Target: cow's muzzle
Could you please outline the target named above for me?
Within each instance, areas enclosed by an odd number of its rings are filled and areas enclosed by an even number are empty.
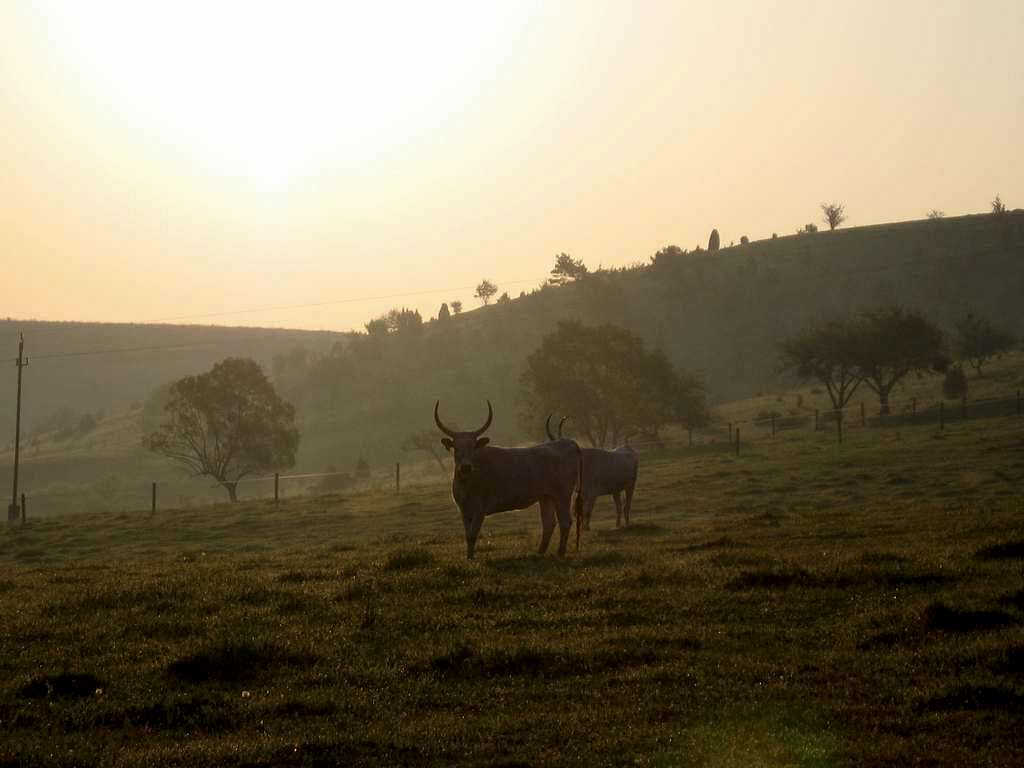
[[[473,472],[473,467],[471,463],[467,463],[459,465],[459,472],[460,476],[467,477],[471,476]]]

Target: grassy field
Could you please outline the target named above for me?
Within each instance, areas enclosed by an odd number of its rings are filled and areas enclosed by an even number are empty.
[[[1019,723],[1024,707],[1024,420],[1010,417],[954,423],[943,434],[928,426],[853,431],[841,448],[828,433],[790,432],[749,442],[737,458],[720,445],[643,454],[632,527],[616,531],[613,504],[603,499],[580,552],[563,559],[535,555],[540,518],[534,508],[487,521],[476,561],[466,562],[460,519],[441,481],[397,494],[380,492],[158,512],[85,514],[0,529],[0,765],[647,765],[651,766],[1024,765]]]

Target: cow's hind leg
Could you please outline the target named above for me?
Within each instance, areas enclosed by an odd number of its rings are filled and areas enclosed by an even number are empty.
[[[621,522],[623,514],[623,507],[621,493],[620,491],[616,491],[613,496],[616,508],[616,527],[621,527]],[[628,524],[628,515],[627,517],[627,526]]]
[[[625,488],[625,497],[624,514],[626,527],[630,524],[630,517],[632,502],[635,486],[635,481]]]
[[[572,523],[572,497],[570,493],[568,496],[553,503],[556,511],[559,527],[560,536],[558,552],[559,556],[564,556],[566,552],[567,542],[571,531]]]
[[[542,536],[539,551],[542,554],[546,553],[556,524],[556,511],[554,501],[547,499],[540,500],[540,505],[542,528]]]

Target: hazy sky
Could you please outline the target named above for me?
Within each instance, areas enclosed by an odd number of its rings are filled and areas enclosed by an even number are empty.
[[[1024,87],[1024,2],[956,2],[567,2],[331,4],[39,2],[0,0],[0,252],[4,267],[0,316],[63,320],[156,321],[182,317],[194,322],[348,329],[401,303],[434,315],[441,301],[458,298],[475,307],[468,287],[487,276],[513,295],[542,283],[557,252],[566,251],[593,267],[641,262],[667,243],[692,248],[717,227],[724,242],[788,233],[820,216],[820,202],[845,202],[851,226],[923,217],[933,207],[952,215],[985,211],[996,192],[1011,207],[1024,207]],[[408,298],[361,300],[404,292]]]

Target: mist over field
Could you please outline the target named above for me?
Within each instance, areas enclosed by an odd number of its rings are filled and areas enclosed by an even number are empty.
[[[578,320],[588,325],[614,324],[636,332],[650,348],[663,351],[674,366],[700,376],[712,404],[788,389],[798,383],[791,372],[779,372],[779,344],[811,322],[896,304],[924,311],[953,337],[956,321],[975,310],[1019,336],[1024,330],[1019,298],[1024,288],[1024,214],[1010,213],[920,221],[789,236],[724,247],[714,252],[665,248],[629,268],[595,271],[561,285],[544,284],[507,300],[467,309],[443,323],[429,316],[378,335],[201,326],[22,323],[8,321],[0,325],[25,332],[35,359],[26,370],[24,475],[41,514],[59,510],[70,501],[74,509],[131,509],[147,505],[151,481],[173,482],[172,499],[215,496],[210,482],[192,482],[143,450],[142,438],[160,419],[159,392],[181,376],[199,373],[225,357],[250,357],[259,363],[282,396],[294,405],[302,437],[293,474],[351,471],[362,456],[384,478],[396,462],[431,465],[428,454],[407,445],[410,435],[431,428],[430,409],[438,397],[459,421],[477,420],[489,398],[499,413],[492,431],[500,441],[513,444],[539,438],[543,414],[525,414],[520,380],[527,357],[560,320]],[[102,414],[94,435],[80,430],[82,418]],[[15,380],[10,376],[0,382],[5,399],[13,397]],[[7,431],[13,432],[13,411],[0,414]],[[46,494],[56,486],[61,494],[52,506]],[[930,393],[941,397],[941,379],[935,379]],[[252,489],[265,496],[271,487],[264,483]]]
[[[1014,145],[1024,116],[1016,74],[1024,70],[1021,2],[784,3],[451,1],[429,4],[39,2],[0,6],[0,494],[0,768],[28,766],[854,766],[1024,765],[1024,502],[1024,156]]]

